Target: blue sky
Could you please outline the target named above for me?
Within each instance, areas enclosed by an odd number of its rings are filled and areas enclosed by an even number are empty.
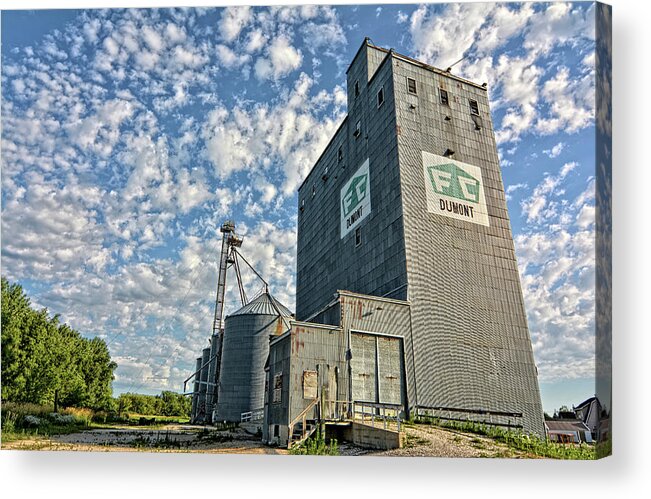
[[[37,306],[47,307],[85,335],[105,338],[117,364],[114,392],[179,390],[210,335],[221,221],[233,217],[245,239],[242,253],[270,281],[273,294],[292,309],[295,301],[296,190],[346,114],[345,70],[366,35],[377,44],[444,68],[465,56],[453,72],[488,86],[509,210],[545,410],[578,403],[594,394],[594,198],[595,76],[594,9],[590,3],[470,4],[333,6],[136,10],[2,11],[2,274],[23,285]],[[253,275],[244,273],[250,295],[260,289]],[[236,290],[229,286],[229,311],[237,307]]]

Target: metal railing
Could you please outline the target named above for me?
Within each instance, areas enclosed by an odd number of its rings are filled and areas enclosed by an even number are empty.
[[[483,409],[470,409],[443,407],[423,406],[419,405],[414,408],[414,416],[418,419],[452,421],[466,423],[474,423],[511,428],[523,428],[522,422],[523,414],[519,412],[496,411]]]
[[[244,423],[249,422],[260,421],[264,419],[264,408],[259,408],[261,409],[257,409],[250,411],[241,413],[241,422]]]
[[[400,432],[404,411],[404,407],[400,404],[392,404],[356,401],[353,404],[353,419],[361,419],[362,423],[366,423],[367,419],[371,421],[371,426],[375,427],[376,420],[381,423],[385,431],[390,424],[395,422],[397,426],[397,431]]]

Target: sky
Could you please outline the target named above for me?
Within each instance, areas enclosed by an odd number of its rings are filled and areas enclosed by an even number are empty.
[[[271,284],[271,292],[290,309],[294,308],[297,189],[346,114],[345,71],[366,35],[374,43],[445,69],[463,57],[452,72],[479,83],[487,82],[498,148],[544,409],[549,413],[561,405],[575,405],[594,394],[595,346],[595,133],[610,133],[609,123],[595,117],[595,11],[592,3],[470,3],[465,4],[256,7],[2,12],[2,231],[2,275],[24,287],[36,307],[45,307],[86,336],[104,338],[117,365],[113,393],[179,391],[211,333],[222,221],[231,217],[245,241],[240,251]],[[226,313],[238,308],[238,293],[230,276]],[[262,289],[254,274],[243,270],[249,296]]]

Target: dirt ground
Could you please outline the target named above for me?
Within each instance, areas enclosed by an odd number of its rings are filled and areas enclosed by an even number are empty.
[[[236,454],[289,454],[286,449],[270,447],[262,444],[260,437],[239,428],[231,430],[218,430],[212,427],[200,427],[188,425],[167,425],[157,429],[125,427],[97,429],[46,438],[42,437],[13,441],[2,445],[2,449],[64,451],[128,452],[178,452]],[[460,457],[523,458],[537,457],[510,448],[485,437],[427,425],[408,425],[404,427],[406,434],[404,448],[382,451],[361,448],[346,442],[339,442],[340,455],[349,456]]]
[[[114,427],[88,430],[75,433],[17,440],[2,444],[2,449],[30,450],[69,451],[122,452],[182,452],[205,453],[247,454],[287,454],[288,450],[264,446],[259,437],[251,434],[240,428],[232,430],[218,430],[212,427],[201,427],[189,425],[166,425],[156,429],[127,427]]]

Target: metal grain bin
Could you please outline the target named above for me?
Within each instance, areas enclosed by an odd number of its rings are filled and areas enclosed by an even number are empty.
[[[199,372],[201,368],[202,364],[202,357],[198,357],[196,360],[195,375],[194,379],[191,412],[191,422],[195,422],[197,417],[198,403],[199,394],[200,386],[200,376]]]
[[[288,329],[291,312],[268,293],[264,293],[257,298],[226,318],[225,323],[216,416],[216,421],[240,421],[242,413],[263,409],[264,405],[265,373],[264,368],[269,352],[270,339],[283,333]]]
[[[197,401],[195,422],[204,424],[206,415],[206,392],[208,377],[208,363],[210,356],[210,348],[204,348],[202,351],[202,367],[199,376],[199,391]]]

